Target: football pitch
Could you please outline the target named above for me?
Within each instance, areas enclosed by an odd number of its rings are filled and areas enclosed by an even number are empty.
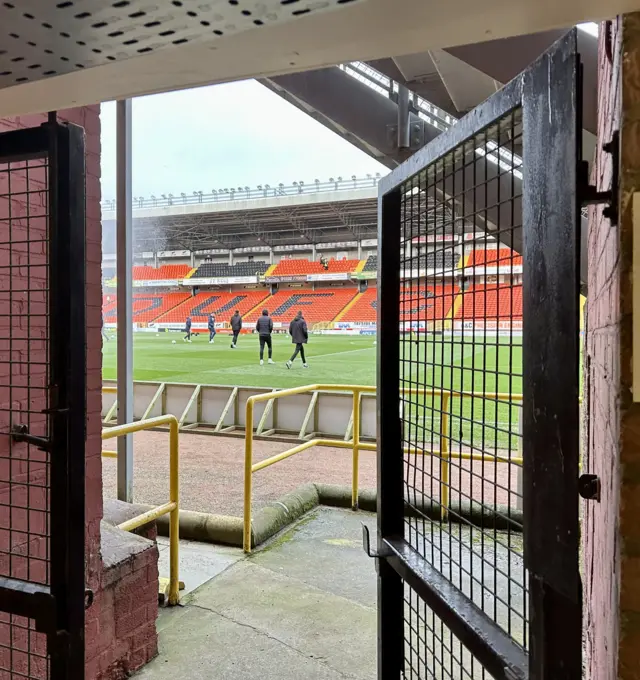
[[[347,384],[376,385],[376,345],[374,336],[331,336],[311,335],[305,348],[309,369],[303,369],[299,356],[290,370],[284,364],[291,355],[293,347],[287,335],[273,335],[273,365],[266,364],[259,366],[259,343],[256,335],[241,335],[237,349],[231,349],[229,336],[218,333],[214,344],[209,344],[207,334],[194,337],[192,344],[184,343],[180,333],[134,334],[134,380],[144,381],[283,388],[312,384]],[[419,393],[405,395],[405,437],[415,442],[439,432],[443,405],[438,391],[459,392],[520,394],[522,390],[522,354],[521,339],[487,338],[486,344],[479,338],[431,336],[416,341],[403,339],[400,351],[406,387],[418,388]],[[451,397],[446,409],[449,416],[448,428],[451,439],[465,445],[482,444],[482,448],[517,448],[519,404],[516,398],[511,406],[503,400],[489,398]],[[116,342],[113,338],[103,344],[103,379],[116,379]]]
[[[241,335],[236,349],[230,349],[230,336],[218,333],[214,344],[209,344],[207,333],[194,337],[191,344],[183,342],[183,333],[146,334],[137,332],[134,336],[134,380],[285,388],[314,383],[327,383],[376,385],[376,349],[374,336],[311,336],[305,350],[309,368],[304,370],[299,356],[290,370],[285,365],[294,348],[288,335],[273,335],[273,365],[267,364],[267,351],[265,347],[264,366],[259,366],[259,343],[257,335]],[[103,342],[103,379],[116,378],[116,341]]]
[[[285,364],[294,349],[288,336],[273,335],[273,351],[274,365],[267,364],[265,351],[265,364],[260,367],[258,338],[254,335],[241,335],[236,349],[231,349],[229,336],[218,333],[214,344],[210,344],[204,334],[194,337],[191,344],[182,341],[183,335],[176,333],[150,334],[136,333],[134,337],[134,379],[141,381],[212,384],[286,388],[312,383],[326,383],[376,385],[376,349],[375,336],[331,336],[311,335],[305,350],[309,369],[303,369],[299,356],[290,370]],[[521,344],[510,344],[508,338],[497,343],[495,338],[485,345],[478,340],[436,337],[417,343],[405,339],[401,348],[401,359],[407,367],[411,366],[411,379],[420,385],[457,391],[521,392]],[[116,379],[116,340],[111,332],[111,341],[103,343],[103,379]]]

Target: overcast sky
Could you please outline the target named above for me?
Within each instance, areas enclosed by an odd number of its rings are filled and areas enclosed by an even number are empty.
[[[189,193],[199,189],[208,194],[213,189],[283,183],[288,184],[298,180],[310,182],[317,178],[324,181],[337,176],[347,177],[388,172],[385,167],[255,81],[238,82],[139,98],[133,100],[133,196]],[[102,190],[104,199],[115,198],[115,102],[102,104]]]
[[[325,182],[331,177],[387,173],[386,168],[255,81],[251,80],[138,98],[133,101],[133,197],[199,191],[209,193],[214,189],[284,183],[300,180],[312,183],[316,178]],[[104,200],[115,198],[115,102],[102,104],[102,191]],[[581,24],[580,28],[597,36],[596,24]]]

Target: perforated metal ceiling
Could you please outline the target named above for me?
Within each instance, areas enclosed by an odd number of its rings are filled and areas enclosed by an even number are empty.
[[[185,0],[15,0],[10,2],[0,1],[0,88],[63,74],[183,45],[207,42],[218,38],[305,15],[364,0]]]

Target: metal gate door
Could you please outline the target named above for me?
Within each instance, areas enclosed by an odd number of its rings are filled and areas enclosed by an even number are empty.
[[[84,134],[81,128],[57,124],[54,119],[43,127],[0,133],[0,679],[84,678],[84,508],[86,391],[85,386],[85,208]]]
[[[581,589],[578,567],[579,206],[576,187],[580,136],[578,101],[580,69],[574,30],[536,61],[530,68],[381,181],[379,252],[380,266],[378,384],[379,431],[378,506],[379,635],[379,678],[383,680],[572,679],[581,677]]]

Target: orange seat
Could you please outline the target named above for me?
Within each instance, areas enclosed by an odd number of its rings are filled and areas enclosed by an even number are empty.
[[[214,313],[217,322],[228,322],[230,318],[237,308],[241,316],[243,316],[268,296],[268,292],[264,290],[251,291],[243,290],[231,293],[212,290],[199,293],[195,296],[190,296],[181,304],[157,319],[158,323],[183,323],[187,316],[191,316],[194,323],[206,323],[209,314]]]
[[[522,286],[489,284],[476,286],[466,291],[463,295],[461,303],[455,314],[455,319],[490,319],[513,318],[522,318]]]
[[[327,269],[318,261],[312,261],[305,259],[282,259],[276,266],[271,276],[283,276],[302,275],[320,273],[350,273],[355,271],[360,262],[359,260],[338,260],[332,259],[328,261]]]
[[[171,281],[184,279],[188,275],[191,270],[190,265],[180,264],[174,265],[163,265],[157,268],[146,266],[133,266],[132,273],[133,280],[140,281]]]
[[[369,287],[363,294],[341,319],[341,321],[358,322],[377,322],[377,288],[373,287]]]
[[[293,319],[297,311],[302,310],[307,324],[322,322],[331,322],[357,293],[356,288],[340,289],[327,289],[312,290],[286,290],[278,291],[265,302],[265,306],[269,311],[274,321],[288,323]],[[262,311],[257,308],[247,319],[248,323],[255,322]]]
[[[446,318],[451,309],[459,289],[454,285],[418,286],[406,284],[401,286],[400,315],[400,321],[425,321],[442,320]]]
[[[467,266],[472,266],[481,267],[485,265],[492,266],[505,267],[523,265],[523,257],[508,248],[501,248],[499,249],[477,249],[472,252]]]
[[[189,293],[183,292],[174,292],[170,293],[134,293],[132,301],[133,323],[149,323],[154,321],[160,316],[190,297]],[[117,307],[115,301],[106,307],[103,306],[103,313],[106,322],[117,322]]]

